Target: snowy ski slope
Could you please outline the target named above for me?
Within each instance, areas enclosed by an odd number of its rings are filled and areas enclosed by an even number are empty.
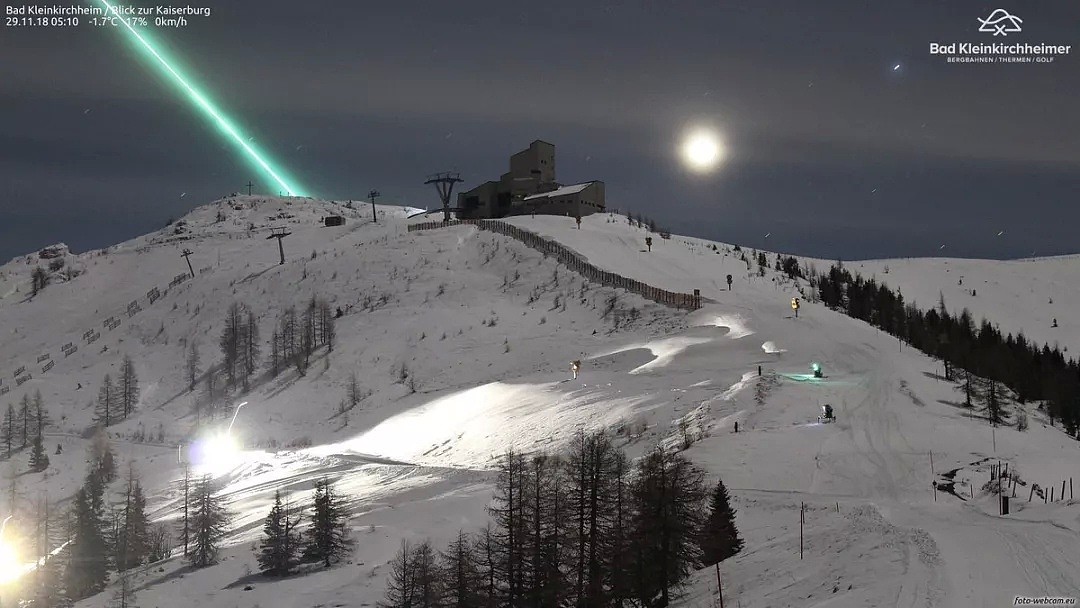
[[[135,357],[144,390],[137,416],[112,428],[118,435],[164,425],[167,445],[145,445],[114,439],[121,460],[133,459],[150,487],[154,515],[164,521],[178,517],[176,444],[187,440],[195,418],[181,367],[187,341],[199,341],[205,365],[217,359],[216,342],[228,303],[242,300],[256,312],[265,341],[276,314],[317,294],[344,308],[333,355],[315,360],[304,378],[290,372],[255,384],[236,420],[247,451],[218,471],[236,523],[222,564],[191,573],[175,558],[136,577],[140,606],[368,606],[381,599],[388,562],[402,539],[429,537],[439,546],[463,528],[485,525],[492,459],[508,448],[556,450],[580,428],[609,428],[632,457],[656,444],[678,445],[680,421],[696,440],[686,453],[731,489],[747,549],[723,565],[726,606],[1004,606],[1016,596],[1080,596],[1080,509],[1071,501],[1042,504],[1018,495],[1010,517],[998,517],[995,500],[984,489],[990,462],[1007,461],[1026,482],[1049,486],[1080,473],[1078,444],[1033,414],[1030,431],[991,427],[956,406],[956,388],[936,377],[937,364],[869,326],[807,302],[794,319],[788,303],[799,287],[770,273],[758,278],[724,245],[675,235],[644,250],[645,231],[607,214],[585,217],[579,231],[568,217],[516,217],[510,222],[558,240],[598,266],[673,291],[700,289],[707,304],[689,315],[622,293],[617,307],[641,312],[638,319],[613,328],[614,314],[601,318],[608,290],[589,285],[518,242],[465,226],[408,234],[405,209],[385,208],[375,224],[364,205],[353,211],[331,202],[241,196],[194,210],[180,236],[173,227],[108,249],[68,258],[85,273],[27,300],[30,265],[21,257],[0,268],[0,376],[11,391],[0,397],[3,406],[39,389],[59,423],[48,442],[65,444],[46,474],[22,474],[17,489],[23,506],[44,490],[56,504],[69,498],[82,478],[84,439],[101,376],[116,372],[122,352]],[[909,301],[936,305],[937,294],[1037,339],[1047,308],[1034,305],[1043,293],[1064,305],[1076,285],[1074,257],[1014,263],[922,260],[854,263],[900,287]],[[275,488],[302,500],[321,475],[336,479],[349,498],[357,547],[351,564],[280,582],[248,575],[256,566],[252,549]],[[716,574],[709,569],[696,574],[680,605],[712,606]],[[352,373],[371,394],[345,417],[337,411]],[[197,278],[174,286],[149,305],[147,290],[166,287],[186,266],[180,252],[190,247]],[[286,264],[278,266],[276,242],[265,240],[271,226],[287,226]],[[979,291],[969,303],[949,290],[957,271]],[[804,557],[799,559],[799,503],[807,503]],[[347,216],[346,226],[325,229],[318,220],[330,212]],[[26,470],[25,453],[0,467],[5,476]],[[815,423],[822,403],[834,405],[836,424]],[[805,379],[810,361],[822,363],[826,379]],[[952,471],[956,495],[932,489]],[[567,362],[581,358],[582,377],[570,382]],[[15,387],[13,371],[25,365],[34,377]],[[47,352],[57,363],[43,375],[36,360]],[[1075,336],[1061,311],[1061,344]],[[91,345],[81,338],[91,327],[102,335]],[[306,444],[312,447],[275,451],[270,445]],[[122,321],[114,331],[101,325],[111,315]],[[128,319],[126,309],[138,299],[143,309]],[[60,349],[70,341],[80,349],[66,358]],[[398,380],[403,363],[416,385]],[[100,606],[102,596],[78,605]]]

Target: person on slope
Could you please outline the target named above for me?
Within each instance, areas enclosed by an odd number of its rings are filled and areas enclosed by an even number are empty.
[[[573,375],[573,379],[578,379],[578,374],[580,370],[581,364],[580,360],[573,360],[570,367]]]

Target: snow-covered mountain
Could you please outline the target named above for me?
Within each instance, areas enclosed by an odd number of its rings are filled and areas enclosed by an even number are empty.
[[[202,371],[220,359],[218,344],[228,306],[237,301],[253,310],[265,343],[282,311],[319,297],[341,312],[333,352],[320,351],[306,374],[257,375],[248,393],[230,395],[230,403],[248,402],[236,415],[236,433],[249,448],[234,462],[216,468],[235,518],[222,564],[190,572],[175,558],[137,576],[140,606],[371,606],[382,597],[389,561],[402,540],[429,537],[440,546],[460,529],[481,528],[491,496],[493,459],[508,449],[557,451],[580,429],[608,429],[631,457],[658,443],[677,444],[686,428],[696,441],[685,453],[731,489],[746,550],[723,564],[727,606],[997,606],[1020,596],[1080,596],[1080,511],[1073,501],[1042,504],[1017,498],[1011,515],[1000,518],[994,498],[982,489],[990,463],[1007,462],[1026,481],[1053,486],[1077,474],[1078,443],[1032,414],[1030,431],[990,427],[955,406],[957,388],[934,375],[940,365],[870,326],[808,302],[793,319],[789,300],[806,288],[772,273],[751,273],[730,246],[676,235],[644,247],[646,231],[608,213],[583,218],[520,217],[509,223],[557,240],[596,266],[674,292],[700,290],[705,305],[695,312],[680,311],[589,282],[516,240],[467,226],[408,232],[410,209],[382,207],[374,223],[369,206],[310,200],[236,196],[204,206],[157,232],[101,251],[21,256],[0,269],[0,407],[39,390],[58,426],[47,435],[52,466],[44,473],[28,473],[24,451],[1,465],[24,513],[45,493],[54,505],[67,502],[84,476],[85,430],[92,425],[98,386],[129,354],[139,374],[143,396],[134,416],[110,428],[121,462],[133,461],[147,485],[154,517],[170,521],[178,517],[177,445],[191,442],[203,387],[190,391],[183,367],[192,342],[199,346]],[[1076,258],[1022,262],[927,260],[859,262],[848,267],[882,279],[922,305],[962,306],[1037,340],[1073,346],[1080,330],[1064,307],[1079,284]],[[279,582],[248,576],[257,567],[252,549],[275,488],[301,502],[320,476],[331,476],[348,497],[356,546],[351,564]],[[698,572],[681,603],[712,606],[716,574]],[[39,294],[30,296],[34,268],[50,268],[51,281]],[[359,406],[341,411],[353,375],[363,391]],[[804,555],[799,559],[799,503],[807,503]],[[836,408],[837,424],[815,424],[820,404]],[[826,379],[805,381],[810,361],[822,363]],[[955,494],[932,491],[946,472],[955,483]],[[271,228],[286,228],[283,265]],[[568,379],[573,358],[585,364],[578,380]],[[345,226],[324,227],[327,215],[344,215]],[[130,441],[139,431],[165,441]],[[213,424],[228,425],[232,407]],[[186,250],[195,276],[187,280]],[[100,596],[78,604],[99,607]]]

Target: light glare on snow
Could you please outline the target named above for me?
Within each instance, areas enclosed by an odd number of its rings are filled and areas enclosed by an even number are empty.
[[[23,573],[23,568],[19,561],[18,553],[12,544],[0,538],[0,584],[5,584],[15,580]]]
[[[191,447],[191,459],[199,472],[215,476],[223,474],[234,468],[243,461],[243,454],[237,441],[231,433],[225,432],[219,432],[210,435],[193,443]]]

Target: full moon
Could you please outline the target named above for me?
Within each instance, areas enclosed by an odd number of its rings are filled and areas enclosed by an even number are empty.
[[[721,161],[722,150],[721,143],[714,133],[704,131],[698,131],[689,135],[685,140],[682,147],[682,153],[684,160],[690,168],[696,171],[703,172],[713,169]]]

